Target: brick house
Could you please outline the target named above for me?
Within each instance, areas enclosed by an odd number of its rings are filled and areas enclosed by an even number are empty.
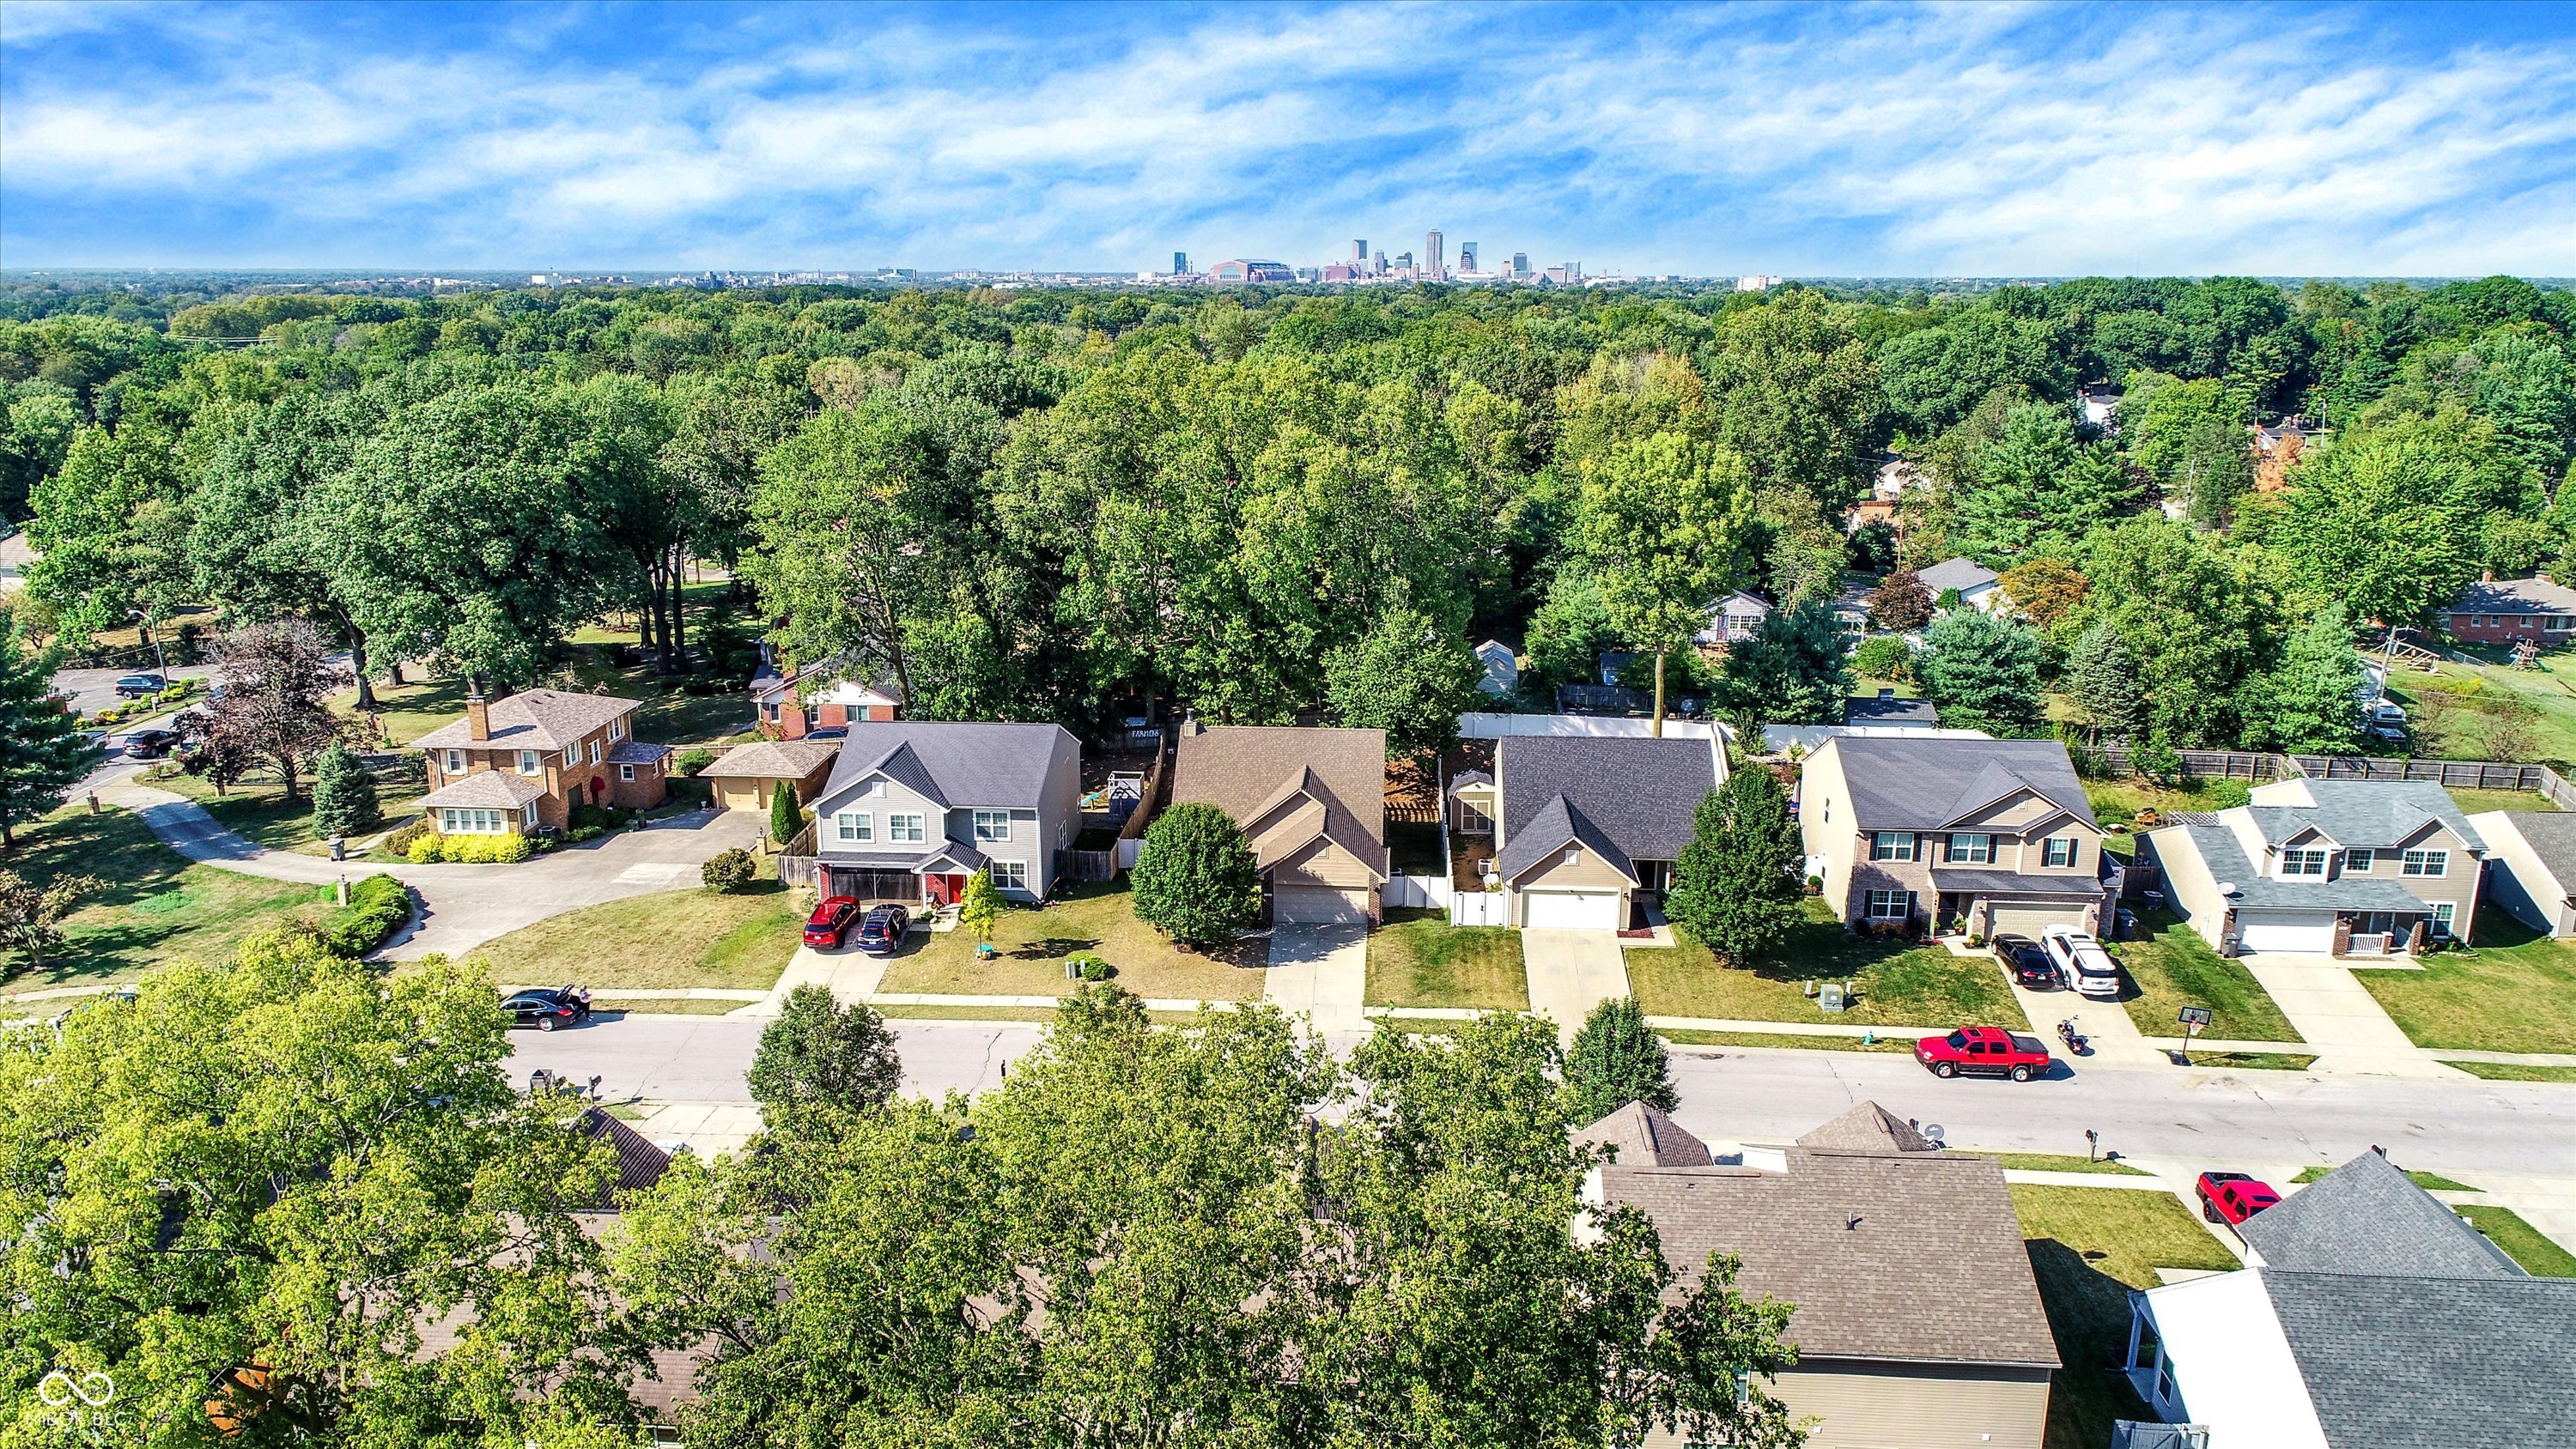
[[[2576,590],[2542,577],[2503,581],[2488,580],[2471,584],[2444,613],[2444,629],[2452,638],[2467,643],[2507,644],[2528,640],[2553,647],[2576,639]]]
[[[469,691],[464,716],[421,737],[414,745],[426,757],[429,791],[422,803],[432,827],[444,833],[487,834],[522,833],[542,827],[566,828],[574,807],[585,805],[651,810],[666,801],[670,747],[633,739],[630,722],[637,700],[537,688],[495,699]]]
[[[750,682],[758,732],[767,739],[797,741],[816,729],[843,728],[856,723],[893,721],[900,717],[903,698],[899,683],[890,678],[869,682],[831,676],[836,664],[781,670],[766,660]],[[809,696],[799,688],[825,678]]]

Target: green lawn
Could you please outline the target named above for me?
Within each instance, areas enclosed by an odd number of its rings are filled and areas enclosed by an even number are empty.
[[[2131,1167],[2112,1156],[2089,1158],[2072,1154],[2016,1153],[1977,1153],[1992,1158],[2007,1170],[2069,1172],[2107,1175],[2148,1176],[2143,1170]]]
[[[2429,1171],[2409,1170],[2404,1174],[2417,1185],[2430,1191],[2476,1191],[2471,1186]],[[2324,1165],[2312,1165],[2301,1170],[2291,1181],[2297,1184],[2311,1183],[2322,1179],[2335,1169]]]
[[[222,825],[264,847],[316,856],[328,856],[327,840],[318,831],[312,814],[311,777],[300,779],[296,799],[289,803],[274,771],[262,771],[234,785],[220,797],[205,780],[179,772],[143,780],[143,785],[181,795],[197,802]],[[416,784],[378,782],[384,819],[369,835],[396,829],[419,815],[424,786]]]
[[[1812,1049],[1861,1052],[1906,1053],[1913,1049],[1912,1038],[1880,1038],[1866,1043],[1859,1037],[1836,1035],[1814,1035],[1774,1032],[1747,1032],[1682,1029],[1663,1029],[1657,1034],[1675,1045],[1761,1047],[1779,1049]]]
[[[2131,983],[2122,1001],[2134,1023],[2152,1040],[2179,1036],[2179,1008],[2188,1005],[2209,1007],[2214,1015],[2202,1035],[2221,1039],[2291,1043],[2303,1040],[2241,962],[2220,958],[2194,930],[2168,913],[2141,914],[2140,925],[2152,933],[2145,939],[2112,946]]]
[[[2254,1052],[2191,1052],[2188,1064],[2202,1067],[2265,1070],[2305,1071],[2314,1065],[2317,1056],[2306,1054]]]
[[[1267,941],[1247,940],[1220,954],[1184,953],[1134,915],[1125,879],[1114,883],[1069,886],[1044,908],[1005,908],[994,931],[995,957],[979,960],[974,939],[962,929],[938,934],[914,932],[888,968],[880,989],[894,993],[1061,996],[1078,984],[1065,979],[1063,961],[1076,952],[1097,952],[1117,970],[1116,983],[1146,998],[1198,1001],[1245,1000],[1263,991]]]
[[[496,984],[547,985],[571,982],[594,988],[690,988],[767,989],[774,985],[796,948],[805,909],[798,895],[769,881],[767,891],[728,896],[695,889],[662,892],[603,903],[560,915],[496,938],[469,953],[487,965]]]
[[[2463,812],[2473,814],[2494,811],[2546,812],[2557,813],[2557,807],[2544,795],[2536,791],[2490,790],[2451,787],[2446,791]]]
[[[2464,1205],[2455,1209],[2533,1276],[2576,1279],[2576,1257],[2511,1210],[2500,1206]]]
[[[2241,1265],[2173,1196],[2133,1190],[2013,1184],[2010,1189],[2059,1357],[2064,1365],[2052,1383],[2045,1442],[2049,1449],[2097,1449],[2109,1441],[2113,1419],[2152,1419],[2124,1379],[2111,1371],[2125,1355],[2130,1320],[2126,1291],[2159,1285],[2158,1268],[2229,1270]]]
[[[1629,950],[1626,959],[1632,989],[1649,1014],[1657,1016],[1932,1027],[1983,1023],[2021,1029],[2026,1023],[1996,961],[1984,956],[1956,957],[1940,946],[1909,946],[1850,937],[1818,898],[1805,901],[1806,917],[1774,962],[1755,968],[1722,967],[1705,948],[1693,944]],[[1830,1017],[1803,994],[1803,982],[1824,979],[1857,981],[1859,1005]]]
[[[64,875],[85,874],[98,879],[101,887],[64,921],[65,946],[41,968],[28,969],[13,952],[0,974],[0,989],[16,991],[125,981],[166,960],[186,957],[208,962],[224,959],[245,937],[302,921],[319,920],[331,907],[330,891],[325,887],[265,880],[194,864],[162,845],[138,816],[114,808],[93,816],[82,805],[56,812],[33,830],[21,830],[16,849],[0,861],[41,887]]]
[[[1444,910],[1388,910],[1384,927],[1372,933],[1368,943],[1366,1000],[1369,1004],[1399,1007],[1464,1008],[1515,1011],[1528,1010],[1529,1002],[1519,932],[1505,927],[1460,927],[1449,924]]]
[[[2457,1061],[2448,1063],[2478,1078],[2494,1081],[2576,1083],[2576,1066],[2538,1066],[2517,1064]]]
[[[2576,1053],[2576,945],[2539,935],[2499,909],[2489,909],[2477,917],[2478,946],[2434,952],[2420,970],[2364,970],[2353,973],[2412,1040],[2425,1047],[2539,1053]]]
[[[2535,670],[2510,668],[2508,651],[2480,646],[2462,646],[2476,663],[2445,659],[2432,675],[2401,669],[2390,675],[2391,694],[2409,707],[2417,754],[2460,759],[2576,760],[2576,653],[2562,648],[2542,653]],[[2533,715],[2527,728],[2516,727],[2497,707],[2514,700],[2530,706]]]

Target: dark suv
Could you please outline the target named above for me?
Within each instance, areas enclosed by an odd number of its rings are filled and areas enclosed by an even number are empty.
[[[2060,974],[2038,943],[2025,936],[2005,934],[1993,937],[1992,948],[2020,986],[2035,990],[2053,989],[2063,984]]]
[[[869,910],[857,929],[852,943],[860,952],[873,955],[892,955],[899,949],[910,924],[909,913],[900,905],[884,904]]]

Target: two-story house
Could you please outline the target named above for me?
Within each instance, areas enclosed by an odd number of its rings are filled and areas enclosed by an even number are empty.
[[[1495,835],[1495,874],[1507,895],[1505,920],[1523,928],[1615,930],[1642,924],[1644,905],[1660,901],[1682,848],[1691,841],[1698,806],[1725,778],[1723,746],[1718,739],[1581,736],[1513,736],[1497,741],[1494,772],[1464,772],[1448,791],[1447,813],[1461,832]]]
[[[1055,887],[1057,852],[1071,846],[1080,808],[1080,743],[1057,725],[955,722],[855,722],[813,807],[817,822],[817,869],[824,894],[906,903],[954,903],[975,871],[986,871],[1004,896],[1024,902],[1045,899]]]
[[[1182,726],[1176,753],[1173,803],[1207,803],[1220,808],[1244,830],[1260,872],[1265,919],[1273,923],[1367,923],[1381,919],[1381,891],[1390,870],[1384,830],[1385,734],[1376,729],[1210,726],[1191,721]]]
[[[1936,929],[1985,936],[2009,932],[2034,936],[2050,924],[2099,929],[2118,893],[2118,874],[2100,849],[2103,835],[2063,744],[2055,741],[1848,735],[1829,739],[1802,766],[1799,819],[1811,876],[1821,877],[1825,902],[1851,927],[1900,926],[1927,916]]]
[[[2164,891],[2175,910],[2222,954],[2271,952],[2339,956],[2421,951],[2431,941],[2471,935],[2487,844],[2443,787],[2429,781],[2337,781],[2300,778],[2271,782],[2253,790],[2249,806],[2189,817],[2140,837],[2140,858],[2161,867]]]
[[[651,810],[666,800],[670,747],[633,739],[630,720],[638,701],[540,688],[494,698],[470,684],[464,716],[428,733],[414,743],[426,758],[429,792],[421,803],[433,829],[450,834],[498,834],[567,827],[572,809],[587,805]]]
[[[893,721],[901,714],[902,694],[899,684],[889,676],[872,682],[841,676],[839,660],[808,668],[782,670],[765,656],[749,687],[756,713],[755,728],[765,739],[801,740],[814,730],[842,728],[854,723]]]

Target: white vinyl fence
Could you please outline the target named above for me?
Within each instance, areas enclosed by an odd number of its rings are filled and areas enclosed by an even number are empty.
[[[1449,906],[1453,892],[1451,882],[1446,875],[1399,875],[1390,876],[1382,891],[1382,905],[1388,908],[1436,908]]]
[[[1514,736],[1650,737],[1654,732],[1651,719],[1587,715],[1466,713],[1459,716],[1460,734],[1469,739],[1496,739]],[[1716,739],[1718,727],[1710,722],[1667,717],[1662,735],[1667,738]]]
[[[1501,891],[1458,891],[1453,894],[1449,902],[1449,914],[1452,925],[1471,926],[1482,925],[1501,926],[1510,924],[1505,907],[1506,893]]]

